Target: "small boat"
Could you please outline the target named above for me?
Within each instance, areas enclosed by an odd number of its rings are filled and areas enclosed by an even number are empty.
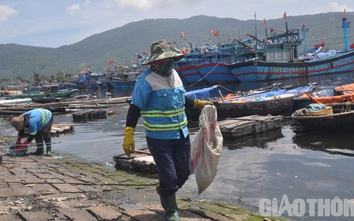
[[[311,104],[307,106],[309,107],[302,108],[294,112],[291,116],[292,120],[298,123],[306,130],[324,131],[328,131],[347,130],[354,129],[354,102],[338,102],[340,103],[324,104]]]
[[[261,91],[261,89],[253,90],[249,95],[235,94],[230,94],[224,95],[218,88],[218,86],[214,86],[192,91],[186,93],[186,96],[193,99],[211,100],[217,108],[219,118],[238,117],[253,115],[266,115],[270,114],[273,115],[289,113],[294,98],[314,90],[313,84],[308,86],[303,86],[291,89],[277,87],[272,90]],[[189,118],[193,118],[191,114]],[[190,110],[187,110],[187,115],[188,113]]]
[[[53,98],[49,97],[46,97],[42,98],[32,98],[32,101],[36,103],[50,103],[57,102],[61,101],[61,98]]]
[[[37,93],[33,94],[29,93],[25,93],[21,94],[13,94],[3,95],[3,97],[7,100],[20,99],[29,98],[27,99],[38,98],[45,98],[46,96],[45,94],[41,93]]]
[[[90,96],[89,94],[80,94],[82,95],[77,95],[72,98],[75,100],[89,100]]]
[[[304,94],[301,96],[294,99],[293,102],[294,111],[297,109],[303,108],[312,103],[327,104],[335,103],[340,102],[354,102],[354,83],[343,85],[342,85],[331,88]]]
[[[60,90],[60,86],[57,84],[50,84],[52,85],[47,85],[42,87],[42,91],[45,95],[47,97],[54,98],[58,98],[71,97],[74,93],[78,91],[78,89],[70,89]]]
[[[0,100],[0,105],[5,105],[3,106],[9,105],[24,104],[28,104],[32,102],[33,101],[29,98],[19,98],[17,99],[13,99],[9,100],[3,99],[5,100]]]
[[[4,95],[2,96],[9,100],[11,99],[24,98],[36,99],[47,98],[69,97],[79,90],[78,89],[64,90],[60,90],[58,84],[50,84],[48,85],[43,86],[39,89],[33,90],[29,90],[28,93],[16,94],[10,94]]]

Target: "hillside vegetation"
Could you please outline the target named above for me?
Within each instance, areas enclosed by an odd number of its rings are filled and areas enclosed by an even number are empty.
[[[17,76],[31,77],[34,72],[47,76],[52,76],[60,72],[66,74],[74,74],[90,65],[92,71],[98,70],[107,67],[109,61],[114,59],[114,65],[130,65],[132,60],[136,58],[136,54],[142,54],[144,49],[150,51],[150,45],[153,41],[161,39],[167,39],[176,43],[176,46],[180,48],[188,44],[197,45],[201,45],[213,43],[217,40],[215,36],[211,35],[210,30],[219,30],[219,41],[226,42],[229,36],[239,39],[247,39],[246,33],[254,35],[257,29],[257,36],[261,39],[265,38],[265,26],[269,32],[269,28],[275,28],[277,33],[285,32],[285,25],[287,20],[289,29],[301,29],[303,23],[309,30],[307,33],[307,49],[311,48],[322,41],[326,42],[325,50],[334,49],[344,49],[343,36],[343,32],[341,25],[343,13],[327,13],[314,15],[294,16],[289,16],[285,19],[282,18],[266,21],[266,26],[262,22],[262,20],[249,20],[245,21],[229,18],[221,18],[206,16],[196,16],[186,19],[149,19],[130,23],[102,33],[96,34],[71,45],[62,46],[58,48],[48,48],[27,46],[12,44],[0,44],[0,74],[1,78],[13,78]],[[354,43],[353,29],[349,29],[350,39],[350,43]],[[354,13],[347,13],[348,20],[354,22]],[[181,32],[185,34],[184,38],[179,37]]]

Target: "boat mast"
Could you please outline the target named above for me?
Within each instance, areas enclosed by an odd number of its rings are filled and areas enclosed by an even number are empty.
[[[303,42],[302,47],[303,45],[303,53],[305,54],[307,50],[306,46],[307,46],[306,34],[309,30],[309,28],[305,28],[305,25],[303,24],[301,29]]]
[[[348,31],[350,22],[348,21],[347,20],[346,14],[344,10],[345,15],[342,19],[342,24],[344,39],[344,43],[345,51],[349,51],[350,50],[349,45],[349,38]]]
[[[257,33],[257,24],[256,15],[256,11],[254,15],[255,21],[255,43],[256,41],[255,45],[255,49],[259,48],[256,46],[258,46]]]

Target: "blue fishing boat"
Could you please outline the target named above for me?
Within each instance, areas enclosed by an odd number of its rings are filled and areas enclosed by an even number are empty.
[[[228,65],[235,61],[235,56],[234,49],[233,45],[227,44],[218,44],[218,47],[209,45],[201,47],[196,47],[186,54],[181,60],[176,62],[175,68],[180,75],[182,81],[185,85],[198,84],[209,84],[207,85],[220,84],[233,82],[235,83],[239,81],[237,79],[230,70]]]
[[[105,82],[106,82],[107,77],[106,74],[99,74],[89,71],[83,70],[85,71],[80,71],[79,75],[78,73],[78,78],[77,85],[78,89],[83,90],[97,90],[103,87]]]
[[[110,87],[115,88],[133,88],[135,84],[136,80],[136,79],[141,72],[138,71],[126,72],[125,71],[120,74],[119,75],[110,77],[108,82]]]
[[[294,88],[285,88],[275,87],[271,89],[261,90],[263,89],[254,90],[247,95],[244,94],[232,93],[225,94],[219,86],[214,86],[187,92],[186,96],[193,99],[199,99],[212,101],[217,108],[219,118],[238,117],[253,115],[267,115],[269,114],[274,115],[290,113],[294,98],[298,97],[305,93],[308,93],[314,90],[314,85],[309,85],[307,86],[302,86]],[[187,114],[190,118],[193,118],[198,115],[190,110],[186,110]]]
[[[238,61],[230,66],[230,69],[235,76],[242,82],[252,82],[259,81],[276,80],[301,77],[343,72],[349,71],[354,69],[354,52],[349,45],[349,36],[348,34],[349,22],[345,16],[342,20],[342,25],[344,36],[345,50],[331,50],[325,53],[320,53],[320,52],[306,56],[299,56],[299,51],[298,47],[302,44],[302,40],[299,35],[301,30],[297,29],[288,29],[287,24],[286,25],[286,30],[284,33],[268,37],[266,42],[258,44],[251,48],[247,47],[239,47],[244,51],[239,51],[236,56]]]
[[[174,67],[179,74],[182,81],[185,85],[189,85],[197,82],[206,83],[202,78],[198,70],[197,65],[201,63],[201,53],[197,50],[193,50],[195,51],[191,51],[184,56],[181,60],[175,62],[175,67]]]

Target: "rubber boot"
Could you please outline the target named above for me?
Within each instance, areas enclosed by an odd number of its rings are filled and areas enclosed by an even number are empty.
[[[44,153],[44,149],[43,140],[36,140],[36,144],[37,148],[35,152],[32,153],[32,155],[43,155]]]
[[[32,155],[43,155],[44,151],[43,152],[43,147],[41,148],[37,148],[35,152],[32,153]]]
[[[164,203],[162,202],[164,202],[160,194],[160,192],[158,186],[158,184],[155,188],[156,193],[159,194],[160,198],[161,205],[166,212],[167,209]]]
[[[181,220],[178,214],[178,208],[176,200],[176,196],[174,193],[173,195],[167,196],[162,196],[160,195],[161,204],[162,206],[165,210],[166,211],[165,216],[167,221],[181,221]]]
[[[51,150],[51,145],[47,145],[46,151],[46,155],[49,156],[51,156],[52,155]]]

